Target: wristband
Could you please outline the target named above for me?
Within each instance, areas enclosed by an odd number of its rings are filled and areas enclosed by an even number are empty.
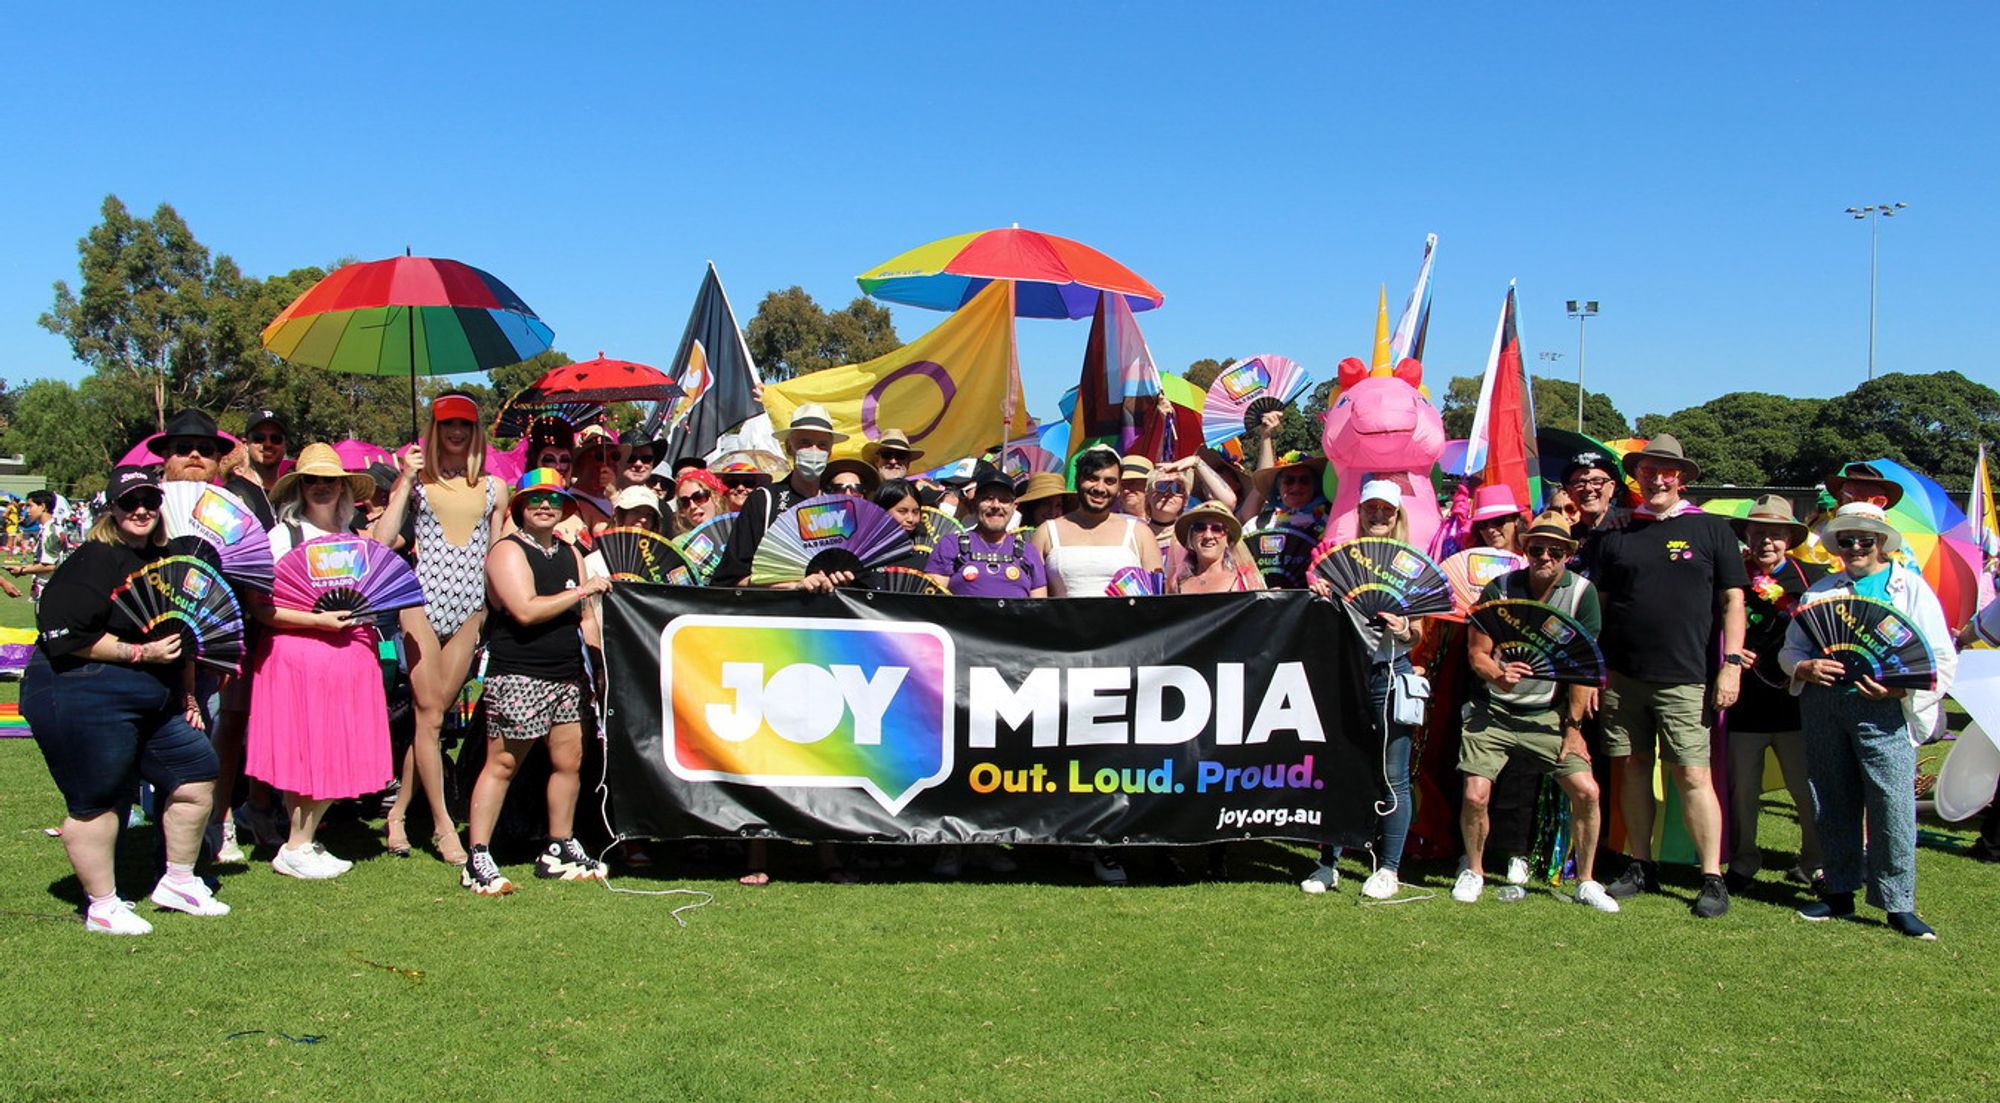
[[[129,661],[133,665],[140,665],[143,661],[143,645],[139,644],[127,644],[131,648]]]

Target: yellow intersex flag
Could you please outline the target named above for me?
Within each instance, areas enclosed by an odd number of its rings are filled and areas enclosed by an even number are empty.
[[[1009,438],[1024,423],[1013,329],[1013,284],[996,280],[930,332],[890,354],[860,364],[840,366],[763,387],[763,402],[774,428],[784,429],[798,405],[815,402],[826,407],[836,429],[850,438],[835,448],[840,455],[854,455],[888,428],[907,432],[912,445],[924,453],[924,468],[980,453]]]
[[[1376,317],[1374,340],[1371,362],[1371,369],[1384,368],[1392,368],[1393,339],[1388,316],[1386,298],[1386,285],[1381,285],[1378,291],[1378,305]]]

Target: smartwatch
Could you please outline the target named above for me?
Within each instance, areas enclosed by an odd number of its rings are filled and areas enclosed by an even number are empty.
[[[1735,666],[1742,666],[1747,665],[1745,661],[1744,656],[1740,653],[1732,653],[1727,655],[1723,658],[1723,662],[1728,665]]]

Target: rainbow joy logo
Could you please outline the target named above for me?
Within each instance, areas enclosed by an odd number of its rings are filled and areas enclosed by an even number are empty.
[[[1262,364],[1252,361],[1223,374],[1219,381],[1223,389],[1231,398],[1241,400],[1246,396],[1268,388],[1270,381],[1269,373]]]
[[[243,538],[252,519],[250,515],[212,491],[204,491],[189,514],[193,522],[215,534],[225,546],[233,546]]]
[[[856,514],[850,502],[834,502],[801,508],[796,515],[800,538],[810,544],[817,541],[845,539],[853,533],[857,524]]]
[[[763,618],[692,615],[675,619],[662,636],[663,750],[669,770],[682,780],[736,782],[768,787],[860,788],[893,815],[924,790],[942,783],[952,772],[955,653],[950,635],[933,625],[816,618]]]
[[[306,565],[309,579],[316,584],[341,583],[353,584],[361,581],[367,570],[364,548],[360,540],[343,540],[310,545],[306,549]]]

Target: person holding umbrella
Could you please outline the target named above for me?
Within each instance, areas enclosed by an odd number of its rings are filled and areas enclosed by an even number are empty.
[[[476,401],[462,391],[445,391],[434,399],[419,444],[404,452],[401,471],[371,535],[376,540],[411,552],[428,601],[424,606],[402,611],[401,622],[409,655],[409,672],[416,713],[414,741],[401,769],[402,784],[387,817],[387,847],[393,855],[409,853],[404,824],[408,806],[420,783],[429,800],[438,855],[455,866],[468,860],[445,799],[440,734],[445,714],[465,683],[486,615],[485,562],[490,549],[502,534],[508,493],[502,481],[484,473],[486,442]]]

